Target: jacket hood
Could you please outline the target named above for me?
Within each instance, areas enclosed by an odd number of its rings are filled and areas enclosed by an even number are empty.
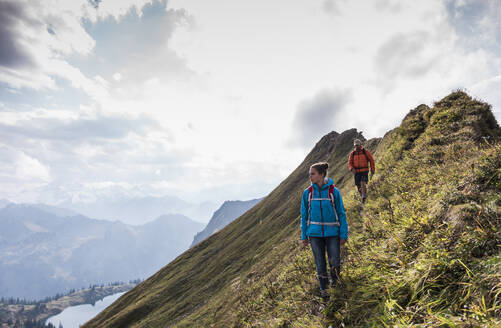
[[[324,189],[329,188],[332,184],[333,186],[334,182],[333,179],[329,177],[325,177],[324,180],[324,186],[323,184],[322,189]],[[319,186],[311,182],[310,183],[314,188]]]

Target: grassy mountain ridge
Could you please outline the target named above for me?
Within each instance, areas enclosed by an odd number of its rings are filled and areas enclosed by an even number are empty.
[[[500,323],[500,266],[499,247],[501,243],[500,228],[501,149],[498,142],[501,130],[494,119],[488,105],[475,100],[461,92],[455,92],[432,107],[420,106],[407,115],[399,127],[387,133],[376,148],[377,174],[370,184],[370,195],[363,210],[354,190],[344,197],[349,220],[351,233],[342,269],[346,287],[333,291],[332,300],[324,309],[319,302],[315,277],[315,267],[309,248],[298,253],[292,242],[290,250],[295,251],[285,265],[277,266],[262,279],[241,288],[234,322],[234,326],[266,327],[395,327],[498,327]]]
[[[488,105],[458,91],[435,103],[433,108],[421,104],[405,117],[400,126],[390,131],[381,139],[368,140],[368,147],[374,151],[377,164],[377,173],[369,185],[369,198],[362,209],[345,163],[354,138],[362,136],[354,129],[339,134],[332,132],[321,139],[299,167],[259,204],[225,228],[181,255],[157,273],[120,298],[83,327],[321,327],[330,325],[352,327],[388,326],[417,327],[495,327],[500,323],[501,307],[498,297],[501,292],[499,247],[500,243],[501,167],[500,129]],[[344,252],[342,274],[346,286],[332,291],[332,301],[324,307],[319,301],[314,261],[310,249],[299,246],[299,203],[301,192],[308,184],[307,170],[310,164],[326,159],[331,165],[329,173],[341,189],[350,227],[350,237]]]

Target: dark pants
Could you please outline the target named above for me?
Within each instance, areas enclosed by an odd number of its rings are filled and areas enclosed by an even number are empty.
[[[310,242],[316,264],[317,274],[320,286],[320,289],[325,290],[329,281],[327,274],[326,261],[325,255],[326,249],[328,255],[331,279],[334,283],[337,279],[336,270],[339,275],[340,265],[340,241],[339,236],[323,237],[315,237],[309,236]]]
[[[355,184],[359,189],[362,181],[366,183],[368,183],[368,171],[364,171],[366,172],[357,172],[354,174]]]

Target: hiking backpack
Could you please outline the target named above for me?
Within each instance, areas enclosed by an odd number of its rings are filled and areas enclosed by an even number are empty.
[[[368,155],[367,156],[365,148],[362,148],[362,152],[366,158],[367,163],[368,165],[368,169],[370,166],[370,161]],[[354,149],[351,154],[351,155],[353,159],[353,165],[354,163],[354,156],[356,151]],[[354,168],[357,169],[359,168]]]
[[[307,226],[309,226],[311,222],[312,223],[321,225],[325,225],[340,226],[339,220],[335,205],[334,196],[334,194],[333,196],[335,184],[329,186],[328,194],[328,198],[313,198],[313,187],[311,184],[308,188],[308,215]],[[311,201],[314,200],[329,200],[333,206],[333,210],[335,214],[336,220],[335,222],[329,222],[311,221],[311,214],[310,216],[311,208]]]

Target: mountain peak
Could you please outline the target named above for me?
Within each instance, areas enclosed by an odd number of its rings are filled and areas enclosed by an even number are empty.
[[[258,203],[262,198],[258,199],[253,199],[245,201],[237,200],[228,200],[223,203],[220,208],[216,210],[205,228],[201,231],[195,235],[192,243],[190,247],[192,247],[198,243],[199,243],[218,231],[219,231]]]
[[[501,136],[501,130],[492,111],[492,106],[489,104],[474,98],[463,91],[455,91],[450,94],[439,101],[434,103],[434,119],[430,123],[435,124],[440,129],[448,129],[459,137],[466,139],[471,137],[476,141],[480,141],[482,137],[486,138],[499,139]]]

